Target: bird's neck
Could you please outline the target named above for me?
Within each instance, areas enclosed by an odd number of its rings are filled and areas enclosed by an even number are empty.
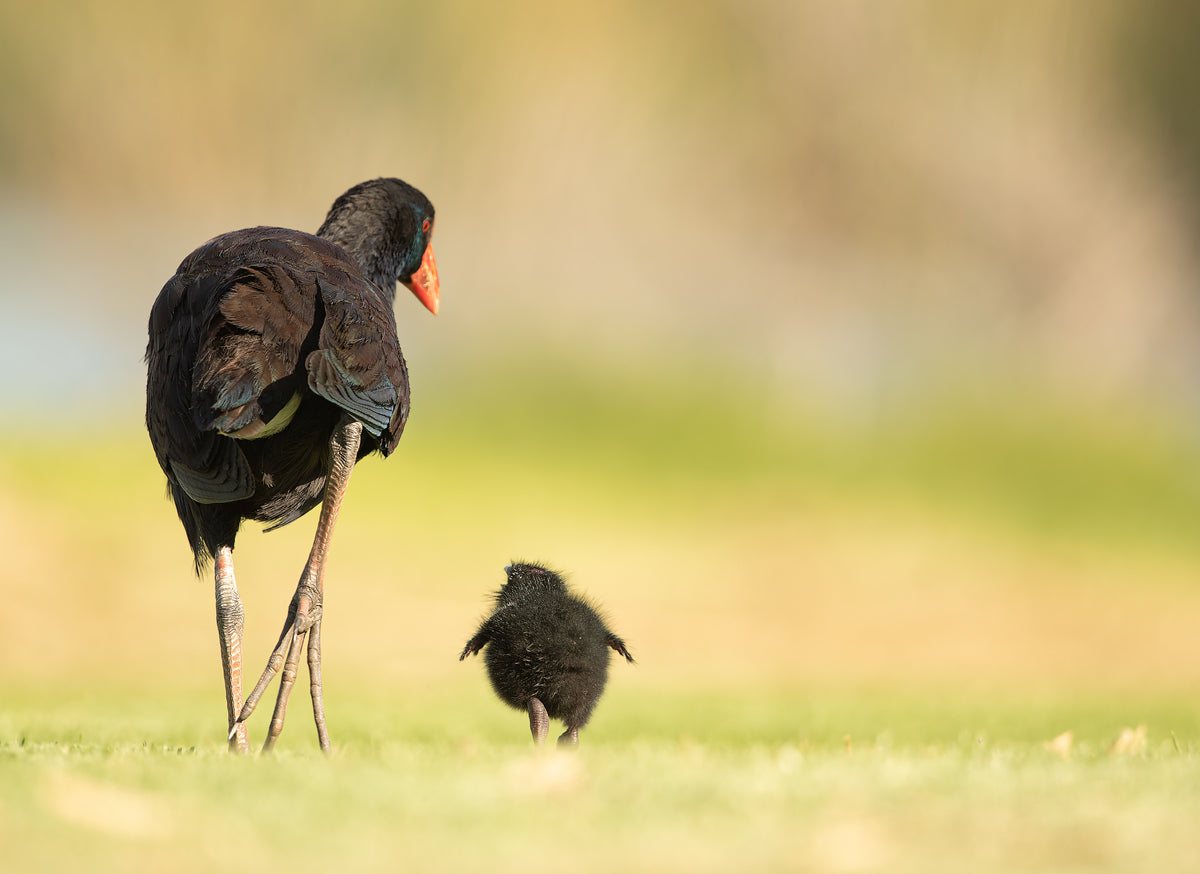
[[[390,258],[381,233],[364,233],[361,228],[352,227],[340,222],[327,220],[318,232],[319,236],[339,246],[355,261],[367,279],[381,291],[389,303],[393,303],[396,295],[397,268]]]

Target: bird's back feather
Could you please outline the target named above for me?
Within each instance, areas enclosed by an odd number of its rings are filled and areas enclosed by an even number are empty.
[[[379,449],[388,455],[396,446],[408,415],[408,379],[389,298],[363,277],[357,265],[338,246],[304,232],[275,228],[253,228],[216,237],[189,255],[161,291],[150,313],[146,426],[194,550],[215,548],[244,517],[285,524],[320,503],[326,445],[332,425],[343,412],[362,421],[367,435],[363,452]]]

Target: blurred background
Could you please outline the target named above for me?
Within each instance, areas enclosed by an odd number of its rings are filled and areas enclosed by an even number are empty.
[[[0,319],[0,539],[0,684],[17,687],[192,685],[211,700],[214,733],[224,724],[210,580],[198,580],[143,429],[145,322],[155,294],[187,253],[216,233],[261,223],[315,230],[335,196],[362,179],[395,174],[422,188],[436,205],[442,312],[434,319],[402,293],[395,307],[413,384],[413,415],[396,456],[359,465],[333,548],[324,636],[331,715],[340,689],[484,688],[483,669],[454,660],[514,557],[549,562],[599,601],[640,662],[614,667],[614,690],[888,688],[1054,695],[1151,689],[1184,696],[1200,690],[1200,451],[1200,257],[1200,109],[1195,101],[1200,14],[1168,3],[746,2],[307,2],[157,4],[138,0],[49,0],[0,6]],[[247,665],[266,659],[307,551],[314,517],[266,537],[247,525],[235,555],[248,617]]]

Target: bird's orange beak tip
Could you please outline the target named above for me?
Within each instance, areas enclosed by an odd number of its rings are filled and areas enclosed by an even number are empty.
[[[425,250],[420,267],[404,284],[430,312],[436,315],[439,307],[440,289],[436,261],[431,242]]]

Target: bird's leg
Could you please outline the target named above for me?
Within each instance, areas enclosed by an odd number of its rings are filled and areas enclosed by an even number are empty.
[[[320,678],[320,627],[322,608],[324,566],[330,539],[360,445],[362,424],[344,415],[330,439],[328,466],[323,501],[312,548],[291,603],[282,633],[264,671],[241,711],[238,722],[248,719],[275,673],[283,668],[275,709],[263,751],[272,749],[282,729],[289,697],[296,678],[300,652],[308,632],[314,632],[308,643],[308,662],[312,681],[311,690],[319,740],[324,751],[329,749]]]
[[[527,706],[531,733],[536,746],[543,745],[547,737],[549,729],[549,717],[544,704],[535,696],[530,698]]]
[[[571,746],[578,746],[578,741],[579,729],[576,727],[569,727],[558,739],[558,747]]]
[[[231,547],[222,545],[215,554],[215,590],[217,625],[219,633],[226,697],[230,749],[237,752],[246,752],[248,748],[246,727],[236,720],[242,706],[242,639],[244,612],[235,580]]]
[[[276,706],[264,746],[264,752],[272,749],[283,727],[288,701],[297,676],[299,655],[306,634],[311,631],[315,636],[309,640],[308,653],[314,714],[320,745],[325,752],[329,751],[320,674],[320,627],[322,607],[324,566],[332,533],[357,455],[361,439],[362,424],[344,415],[330,440],[328,469],[321,512],[312,549],[293,600],[295,612],[293,630],[277,696]]]

